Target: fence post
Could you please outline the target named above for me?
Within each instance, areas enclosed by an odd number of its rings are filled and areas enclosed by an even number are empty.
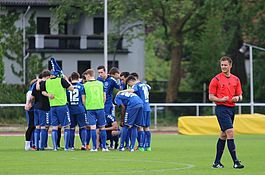
[[[196,105],[196,116],[199,116],[199,105]]]
[[[157,106],[155,104],[154,109],[154,129],[157,129]]]

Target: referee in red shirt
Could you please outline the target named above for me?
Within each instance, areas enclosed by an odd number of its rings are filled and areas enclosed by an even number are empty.
[[[240,164],[240,162],[237,158],[236,153],[236,149],[234,141],[234,133],[233,124],[235,113],[234,107],[236,102],[242,101],[242,91],[241,84],[239,78],[234,75],[230,73],[232,66],[232,59],[226,56],[224,56],[219,60],[221,69],[221,73],[217,74],[211,81],[209,87],[209,100],[216,103],[216,113],[217,117],[221,130],[220,136],[217,143],[217,148],[216,157],[212,167],[215,168],[224,168],[220,161],[223,153],[226,141],[227,139],[227,144],[229,151],[234,163],[233,168],[244,168],[244,165]]]

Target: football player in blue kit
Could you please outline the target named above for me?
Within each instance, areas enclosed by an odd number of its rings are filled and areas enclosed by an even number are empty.
[[[104,106],[105,115],[113,115],[113,92],[114,88],[119,90],[121,89],[120,84],[118,81],[119,77],[119,73],[118,69],[114,67],[109,71],[109,75],[106,73],[105,68],[104,66],[98,66],[97,70],[98,70],[99,77],[96,79],[102,82],[104,86],[104,90],[106,94],[106,101],[104,105],[105,107]]]
[[[105,128],[107,135],[107,140],[111,141],[110,142],[110,148],[113,149],[117,149],[119,140],[120,132],[117,121],[116,120],[115,116],[111,115],[107,115],[106,120],[106,124]]]
[[[34,123],[34,107],[31,100],[31,97],[33,86],[36,83],[37,79],[35,79],[30,82],[30,86],[28,91],[26,95],[26,103],[24,108],[26,112],[26,116],[27,122],[28,127],[26,132],[25,135],[25,149],[26,151],[33,150],[33,145],[34,141],[33,140],[33,136],[35,128]],[[35,149],[35,144],[34,147]]]
[[[73,91],[67,90],[67,96],[68,106],[70,114],[71,125],[70,126],[70,138],[69,145],[70,149],[74,150],[75,130],[76,125],[78,124],[81,143],[82,143],[81,150],[86,150],[86,140],[87,130],[86,132],[87,121],[86,112],[82,102],[82,95],[84,95],[84,88],[83,84],[80,83],[80,77],[79,73],[75,72],[73,72],[70,77],[72,85],[74,89]]]
[[[39,79],[36,83],[36,85],[33,89],[32,94],[32,100],[35,100],[34,119],[34,123],[36,127],[36,129],[34,135],[36,148],[42,150],[47,146],[48,132],[47,128],[50,126],[50,109],[49,100],[46,96],[42,95],[42,93],[40,90],[40,84],[50,78],[51,74],[50,71],[46,70],[45,70],[39,75]],[[38,141],[39,139],[40,141],[40,142]]]
[[[115,67],[111,68],[109,71],[109,75],[108,75],[104,66],[98,66],[97,70],[99,75],[100,76],[96,79],[102,82],[104,86],[104,91],[106,94],[106,100],[104,104],[104,107],[105,117],[107,121],[107,116],[110,115],[115,116],[113,108],[113,93],[114,89],[118,89],[119,90],[121,89],[120,80],[119,81],[120,75],[119,70]]]
[[[67,100],[66,89],[69,90],[73,91],[74,89],[71,84],[66,77],[60,78],[58,73],[55,71],[52,72],[52,77],[43,82],[40,87],[43,95],[49,98],[49,101],[51,108],[50,112],[51,116],[52,135],[53,147],[54,151],[58,150],[57,144],[58,136],[58,126],[61,125],[64,129],[64,134],[65,146],[64,150],[67,151],[69,150],[70,130],[70,123],[71,125],[70,118],[69,109],[67,105]]]
[[[125,140],[126,140],[128,129],[131,128],[131,140],[130,151],[133,153],[137,135],[137,127],[139,128],[143,126],[143,103],[141,99],[134,93],[126,92],[121,92],[116,95],[116,96],[114,101],[117,106],[122,106],[121,119],[122,132],[119,150],[124,151],[125,150],[124,145]],[[142,144],[142,139],[140,139],[140,144]]]
[[[126,82],[127,78],[130,74],[129,72],[122,72],[120,73],[121,87],[122,90],[128,89],[128,86]]]
[[[135,93],[142,99],[143,103],[143,127],[144,131],[140,129],[138,132],[138,138],[143,138],[143,144],[142,146],[139,142],[139,150],[142,151],[146,150],[147,151],[151,151],[151,145],[150,147],[151,141],[150,122],[150,110],[151,112],[149,101],[149,92],[151,88],[150,86],[146,84],[139,81],[138,78],[132,75],[127,78],[127,84],[133,88],[124,91]]]

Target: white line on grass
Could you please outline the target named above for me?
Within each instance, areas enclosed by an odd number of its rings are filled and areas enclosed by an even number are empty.
[[[169,164],[178,166],[182,166],[183,167],[175,168],[163,168],[159,167],[159,169],[138,170],[118,171],[111,171],[97,172],[96,174],[113,174],[117,173],[120,174],[137,173],[142,173],[159,172],[177,171],[178,171],[186,169],[189,169],[194,167],[194,165],[190,164],[175,162],[160,161],[154,160],[147,160],[143,159],[141,160],[123,159],[113,159],[97,158],[93,158],[93,160],[106,161],[120,161],[125,162],[123,161],[132,162],[150,163],[167,164],[167,165]],[[83,172],[85,173],[78,172],[78,174],[94,174],[96,173],[94,172]],[[73,157],[72,159],[76,160],[79,159],[80,161],[80,157]],[[70,171],[69,174],[71,174]],[[66,172],[65,174],[67,174]],[[41,175],[43,175],[42,173]]]

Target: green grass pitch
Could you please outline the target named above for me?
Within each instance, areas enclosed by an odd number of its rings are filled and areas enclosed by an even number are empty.
[[[265,174],[265,140],[264,135],[236,135],[237,154],[239,158],[245,166],[245,169],[232,169],[232,161],[226,146],[222,161],[225,167],[224,169],[212,169],[211,167],[215,154],[215,145],[217,140],[217,136],[194,136],[172,135],[165,135],[153,134],[152,143],[152,152],[121,152],[117,151],[105,152],[93,152],[77,150],[73,152],[68,152],[60,151],[56,152],[50,151],[24,151],[24,137],[20,136],[0,136],[0,174],[23,174],[46,175],[60,175],[58,174],[69,175],[71,174],[84,175],[88,174],[97,175],[137,174],[156,175],[172,175],[176,174],[183,175],[214,175],[218,174],[227,175],[254,175]],[[79,138],[76,136],[76,148],[80,144]]]

